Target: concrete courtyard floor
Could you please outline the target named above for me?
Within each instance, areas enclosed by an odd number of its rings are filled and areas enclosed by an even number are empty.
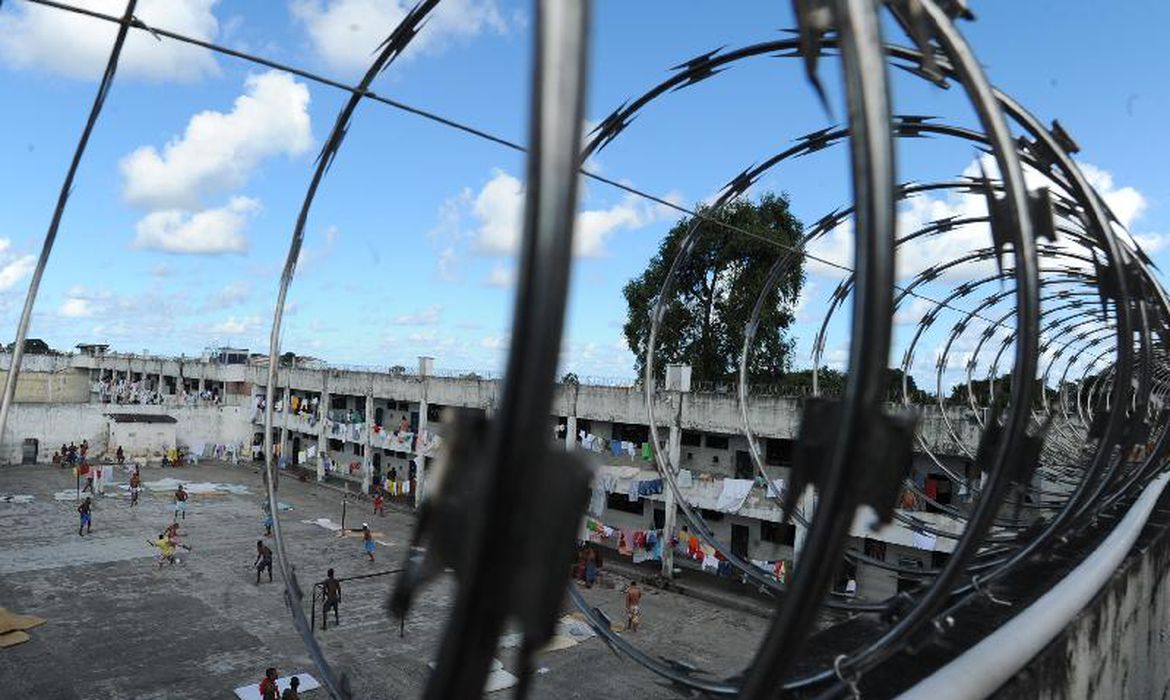
[[[249,493],[193,495],[179,534],[193,549],[180,564],[158,570],[148,543],[172,520],[171,492],[144,491],[139,505],[131,509],[121,488],[96,501],[92,535],[78,537],[76,501],[53,498],[76,487],[70,472],[45,465],[0,468],[0,494],[31,494],[32,502],[0,502],[0,608],[47,618],[48,623],[30,631],[31,641],[0,651],[0,697],[22,699],[234,698],[234,687],[258,683],[265,667],[276,666],[282,675],[315,671],[286,611],[279,571],[273,583],[254,584],[255,542],[263,535],[260,472],[251,464],[206,463],[178,469],[143,468],[144,483],[164,478],[245,486]],[[349,674],[357,699],[420,697],[453,599],[454,580],[435,581],[417,601],[400,639],[398,625],[381,610],[394,576],[344,583],[340,625],[316,633],[333,665]],[[385,518],[370,516],[368,500],[350,503],[347,526],[366,521],[381,535],[373,566],[366,561],[359,541],[304,522],[326,517],[339,523],[342,494],[315,484],[282,478],[279,499],[294,508],[280,513],[286,541],[306,594],[331,566],[340,578],[399,567],[414,520],[410,512],[388,510]],[[643,599],[643,628],[629,637],[653,655],[684,661],[723,677],[737,672],[749,662],[767,623],[763,617],[648,587]],[[592,638],[572,647],[540,655],[532,692],[536,698],[677,698],[679,694],[636,664],[614,655],[600,639]],[[615,588],[586,590],[586,597],[616,621],[623,619],[622,580]],[[510,650],[497,656],[508,670],[516,669]],[[309,698],[326,698],[323,689],[302,694]],[[509,697],[507,690],[486,697]]]

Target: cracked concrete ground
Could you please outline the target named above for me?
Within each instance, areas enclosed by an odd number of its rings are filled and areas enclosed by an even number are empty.
[[[282,673],[315,672],[284,605],[279,571],[274,583],[254,584],[255,542],[263,535],[260,479],[256,468],[205,462],[195,468],[142,470],[144,483],[163,478],[246,485],[250,494],[193,495],[179,534],[194,549],[177,565],[158,570],[148,543],[171,521],[171,493],[144,491],[139,505],[131,508],[121,488],[97,500],[91,535],[78,537],[76,502],[54,500],[54,494],[76,486],[69,472],[48,466],[0,468],[0,494],[33,494],[32,503],[0,503],[0,607],[48,618],[48,623],[31,631],[29,642],[0,652],[0,697],[20,699],[234,698],[233,688],[259,681],[266,666],[276,666]],[[454,580],[436,581],[418,600],[400,639],[398,625],[382,611],[393,576],[344,583],[340,625],[316,633],[330,661],[350,675],[357,699],[412,698],[421,695],[452,600]],[[375,565],[367,563],[357,538],[345,538],[307,521],[325,517],[340,522],[340,493],[285,477],[279,499],[294,508],[280,513],[291,557],[306,589],[332,566],[340,577],[398,568],[414,516],[388,509],[385,518],[372,516],[368,501],[350,505],[347,526],[366,519],[388,545],[377,547]],[[766,626],[763,618],[676,594],[647,589],[643,599],[643,627],[632,637],[649,653],[685,661],[721,677],[738,672],[750,659]],[[655,676],[629,660],[617,657],[594,637],[571,648],[542,654],[536,665],[548,670],[535,676],[533,692],[536,698],[680,697]],[[622,619],[621,580],[614,589],[596,588],[584,592],[615,621]],[[505,669],[516,669],[510,651],[500,650]],[[322,689],[304,696],[326,698]],[[507,697],[505,690],[487,697]]]

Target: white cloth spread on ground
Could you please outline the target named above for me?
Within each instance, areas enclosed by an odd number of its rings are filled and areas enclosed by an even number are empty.
[[[733,513],[738,512],[752,489],[754,481],[749,479],[724,479],[722,490],[716,504],[715,509],[722,512]]]
[[[32,495],[22,494],[0,494],[0,502],[7,503],[29,503],[35,499]]]
[[[259,686],[259,682],[247,685],[235,689],[234,694],[241,700],[258,700],[260,697]],[[301,680],[298,690],[301,693],[319,688],[320,685],[313,676],[307,673],[299,673],[294,675]],[[283,676],[278,678],[276,682],[279,694],[283,694],[284,690],[290,686],[290,680],[292,676]]]
[[[325,529],[336,532],[341,530],[341,526],[333,522],[327,518],[319,518],[314,520],[302,520],[301,522],[305,524],[317,525]]]

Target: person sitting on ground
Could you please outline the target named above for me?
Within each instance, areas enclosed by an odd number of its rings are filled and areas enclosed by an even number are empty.
[[[281,700],[299,700],[300,696],[298,691],[300,682],[299,677],[295,676],[290,678],[289,687],[285,689],[281,697]]]
[[[264,679],[260,682],[259,689],[261,696],[261,700],[280,700],[278,696],[277,677],[277,669],[273,667],[266,668]]]

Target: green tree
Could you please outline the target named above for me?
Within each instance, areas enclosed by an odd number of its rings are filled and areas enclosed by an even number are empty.
[[[694,381],[724,381],[738,371],[738,363],[746,325],[774,262],[797,244],[803,227],[790,211],[788,196],[765,193],[757,203],[739,199],[718,210],[700,206],[701,227],[690,257],[681,265],[657,335],[655,373],[661,378],[667,363],[690,363]],[[770,292],[761,314],[748,370],[753,381],[773,381],[789,367],[794,342],[785,333],[794,319],[793,308],[804,280],[803,257],[792,255],[775,289]],[[657,253],[640,276],[627,283],[623,290],[627,303],[627,319],[623,329],[627,344],[636,357],[635,369],[640,376],[643,371],[654,303],[669,270],[694,219],[687,217],[678,222],[663,240]]]

